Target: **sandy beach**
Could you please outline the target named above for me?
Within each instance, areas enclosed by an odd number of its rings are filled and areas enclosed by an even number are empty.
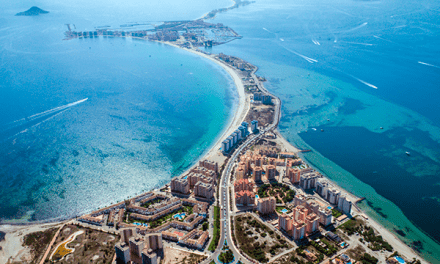
[[[31,256],[28,248],[23,247],[23,239],[25,235],[36,232],[46,230],[55,227],[59,227],[63,224],[61,223],[36,224],[32,225],[0,225],[0,231],[1,231],[6,233],[5,240],[0,242],[0,247],[2,247],[2,250],[0,250],[0,263],[7,263],[8,260],[15,261],[22,261],[29,260]]]
[[[233,80],[237,90],[238,98],[238,103],[237,107],[229,124],[224,130],[222,134],[218,137],[217,141],[201,156],[199,160],[204,159],[210,159],[219,163],[219,164],[223,162],[226,158],[221,153],[220,149],[222,141],[239,127],[245,118],[250,108],[250,96],[246,95],[244,86],[241,79],[235,69],[232,68],[220,60],[216,59],[214,55],[209,55],[190,49],[182,48],[178,46],[168,42],[159,42],[161,43],[175,47],[198,55],[215,63],[220,66],[230,75]],[[181,175],[186,174],[191,168],[190,168]]]
[[[250,96],[246,95],[244,86],[240,77],[236,70],[217,59],[213,55],[209,55],[190,49],[182,48],[173,44],[165,42],[160,42],[195,54],[196,54],[215,63],[223,68],[232,78],[236,87],[238,96],[238,104],[228,126],[223,131],[216,141],[199,159],[209,159],[217,162],[221,165],[226,158],[221,153],[220,149],[222,141],[229,135],[237,129],[246,116],[250,108]],[[10,257],[14,257],[16,261],[27,257],[29,253],[22,245],[22,239],[24,235],[34,232],[44,230],[51,227],[59,226],[62,223],[51,223],[49,224],[40,224],[21,226],[4,225],[0,226],[0,231],[6,232],[6,241],[0,242],[0,246],[4,249],[0,251],[0,263],[6,263]],[[394,250],[398,252],[410,260],[414,258],[420,259],[424,263],[429,263],[421,259],[417,253],[394,235],[394,234],[372,219],[369,218],[364,220],[381,234],[386,241],[393,246]],[[274,129],[277,137],[275,141],[281,145],[283,151],[298,153],[299,150],[292,145],[279,133],[278,129]],[[365,213],[359,210],[354,205],[353,210],[353,215],[365,215]],[[359,199],[343,189],[332,182],[336,186],[348,194],[354,199]],[[186,174],[191,168],[182,174]]]

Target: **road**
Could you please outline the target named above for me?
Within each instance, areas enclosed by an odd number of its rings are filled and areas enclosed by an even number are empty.
[[[230,250],[233,252],[235,259],[233,263],[240,261],[243,263],[258,263],[254,261],[249,260],[241,254],[234,244],[231,237],[231,209],[232,207],[229,202],[230,200],[230,194],[228,186],[230,186],[230,177],[234,164],[239,157],[240,154],[252,144],[263,137],[265,133],[275,128],[278,124],[280,117],[280,99],[269,93],[263,88],[259,89],[274,97],[275,111],[274,123],[262,130],[257,135],[251,134],[234,152],[230,158],[220,178],[219,199],[220,211],[221,235],[218,247],[211,257],[206,262],[214,261],[217,263],[221,263],[218,259],[224,245],[228,245]],[[252,76],[259,87],[263,87],[253,72]]]

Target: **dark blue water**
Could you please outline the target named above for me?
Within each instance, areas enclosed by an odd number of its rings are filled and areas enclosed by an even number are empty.
[[[392,231],[403,230],[398,236],[419,251],[428,260],[437,263],[440,258],[440,231],[437,224],[440,213],[440,125],[439,104],[440,58],[434,54],[439,54],[440,4],[435,1],[297,1],[292,2],[263,0],[249,6],[220,15],[214,21],[229,25],[245,38],[213,49],[213,51],[239,56],[257,65],[260,69],[258,73],[268,78],[267,87],[281,98],[283,102],[280,132],[292,143],[302,148],[312,148],[316,151],[303,157],[343,187],[357,195],[367,197],[368,204],[361,205],[369,215],[380,222]],[[314,133],[312,128],[329,130],[329,133]],[[407,158],[406,151],[412,152]]]
[[[128,39],[104,38],[64,40],[65,23],[75,23],[78,29],[92,29],[96,26],[127,23],[133,21],[198,18],[210,10],[230,3],[226,1],[201,4],[195,1],[187,3],[184,9],[181,3],[148,2],[132,1],[121,4],[97,3],[58,3],[44,1],[37,3],[7,3],[0,13],[0,126],[0,218],[5,221],[49,220],[73,216],[125,199],[130,196],[161,186],[193,164],[210,146],[228,123],[235,104],[236,91],[231,78],[217,65],[196,55],[164,45]],[[15,17],[14,14],[37,4],[51,13],[35,17]],[[152,8],[159,7],[158,13],[152,12]]]

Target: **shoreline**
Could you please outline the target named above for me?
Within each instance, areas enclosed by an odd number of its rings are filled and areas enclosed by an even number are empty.
[[[339,189],[344,191],[348,195],[352,198],[356,198],[353,202],[353,210],[358,213],[354,216],[362,217],[364,221],[374,228],[379,234],[383,236],[385,241],[386,241],[393,246],[393,251],[397,251],[408,259],[420,258],[422,263],[430,263],[423,259],[415,250],[410,247],[403,241],[385,227],[371,217],[369,217],[367,215],[363,210],[356,205],[356,204],[361,198],[346,190],[341,187],[335,182],[331,179],[324,175],[323,176],[324,178],[335,186]],[[236,75],[235,70],[221,62],[212,57],[205,54],[201,52],[198,52],[192,49],[186,49],[170,43],[162,42],[162,43],[179,48],[209,59],[213,61],[221,66],[229,73],[231,72]],[[280,144],[283,147],[290,150],[296,150],[296,153],[299,153],[299,149],[293,145],[284,137],[282,135],[277,125],[273,132],[277,135],[277,140]],[[275,96],[265,89],[265,91],[278,99],[281,104],[281,99]],[[238,79],[241,86],[243,86],[241,80]],[[258,71],[258,67],[257,69],[254,74]],[[208,153],[213,150],[211,149]],[[234,119],[238,116],[236,115]],[[201,160],[204,156],[200,158]],[[390,256],[392,253],[390,251]],[[244,86],[243,89],[244,92]]]
[[[218,138],[199,158],[195,160],[195,164],[191,166],[186,170],[180,174],[173,177],[180,177],[184,175],[195,166],[197,166],[198,160],[206,159],[215,154],[218,150],[223,138],[234,131],[244,120],[250,108],[250,98],[246,95],[244,86],[242,81],[235,69],[215,58],[215,55],[208,55],[194,49],[183,48],[169,42],[153,41],[159,43],[164,44],[190,52],[209,60],[217,64],[229,74],[233,80],[238,94],[238,104],[228,125],[224,128],[222,133],[216,138]],[[379,223],[370,217],[366,218],[366,213],[354,205],[353,210],[357,212],[356,216],[362,217],[371,226],[383,236],[385,240],[393,246],[394,250],[405,256],[408,259],[417,258],[421,259],[422,263],[428,263],[413,249],[406,244],[384,226]],[[58,225],[76,218],[74,217],[68,217],[62,220],[56,219],[38,222],[18,223],[0,223],[0,227],[6,227],[6,229],[25,229],[29,232],[42,226],[47,225],[51,226]],[[294,149],[299,153],[299,149],[293,145],[284,138],[276,126],[274,131],[277,135],[281,146],[289,149]],[[353,197],[358,197],[341,187],[325,175],[323,175],[325,179],[332,183],[338,188]],[[281,104],[281,101],[279,98],[267,92],[277,98]],[[162,186],[149,191],[162,188]],[[145,39],[133,37],[133,38],[145,40]]]

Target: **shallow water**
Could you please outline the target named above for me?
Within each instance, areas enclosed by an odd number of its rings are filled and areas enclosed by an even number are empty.
[[[302,148],[310,148],[314,150],[303,157],[343,187],[361,197],[367,197],[368,204],[361,205],[367,213],[421,252],[426,259],[435,263],[440,259],[439,228],[435,223],[440,213],[440,159],[440,120],[438,102],[439,58],[432,55],[439,53],[439,4],[431,1],[408,1],[404,3],[395,1],[316,1],[259,1],[252,5],[220,15],[214,20],[230,26],[244,37],[240,40],[212,49],[215,53],[220,52],[241,57],[260,67],[259,74],[269,79],[265,86],[283,100],[280,131],[290,142]],[[412,154],[409,158],[406,154],[407,150]]]
[[[211,9],[231,4],[227,0],[201,4],[197,1],[187,2],[184,9],[182,3],[141,1],[124,2],[123,6],[104,3],[57,2],[43,1],[38,6],[51,12],[37,17],[15,17],[14,14],[30,7],[30,3],[7,3],[0,13],[0,63],[0,183],[0,218],[16,221],[47,220],[74,216],[122,200],[141,192],[161,186],[193,164],[213,143],[228,123],[236,104],[236,91],[232,80],[222,68],[209,61],[193,54],[164,45],[131,39],[103,38],[64,40],[65,23],[74,23],[78,29],[92,29],[96,26],[121,24],[134,21],[198,18]]]

